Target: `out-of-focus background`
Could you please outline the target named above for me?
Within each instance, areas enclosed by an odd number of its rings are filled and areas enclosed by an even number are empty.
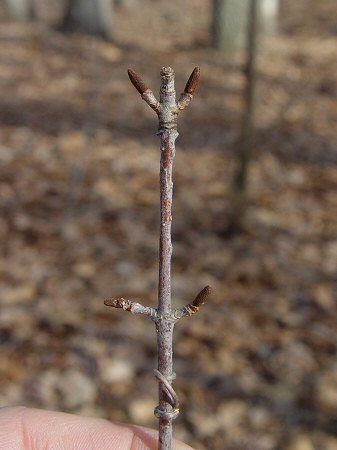
[[[152,409],[157,405],[157,385],[152,370],[156,365],[155,328],[148,319],[104,307],[103,300],[111,295],[140,300],[145,304],[156,305],[158,262],[159,196],[159,141],[156,135],[157,119],[129,82],[126,71],[130,67],[139,72],[156,94],[160,85],[159,69],[167,64],[175,69],[177,92],[181,92],[193,67],[200,65],[202,80],[191,106],[180,115],[174,174],[173,261],[173,306],[189,303],[203,286],[210,284],[215,292],[199,314],[177,324],[174,342],[176,380],[174,384],[182,403],[181,414],[175,424],[175,435],[199,450],[333,450],[337,448],[336,276],[337,270],[337,9],[335,0],[264,0],[259,16],[260,35],[250,59],[245,49],[249,27],[247,1],[173,0],[94,1],[6,0],[1,1],[0,48],[0,222],[1,244],[0,343],[0,405],[23,404],[157,427]],[[246,181],[235,186],[235,175],[240,167],[240,156],[245,157]],[[249,149],[242,152],[248,110]]]

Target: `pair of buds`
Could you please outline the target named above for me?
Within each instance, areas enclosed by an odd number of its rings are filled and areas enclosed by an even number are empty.
[[[193,95],[198,85],[200,78],[200,67],[195,67],[190,76],[188,80],[184,89],[184,93],[187,94]],[[129,68],[128,73],[131,82],[140,94],[142,95],[149,89],[139,74],[130,69]]]

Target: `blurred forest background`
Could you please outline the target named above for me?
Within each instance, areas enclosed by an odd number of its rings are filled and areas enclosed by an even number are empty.
[[[153,409],[157,403],[157,383],[151,370],[156,366],[155,329],[147,319],[104,307],[103,299],[114,296],[141,300],[145,304],[156,305],[158,266],[159,194],[159,144],[156,118],[131,85],[126,72],[129,67],[139,72],[156,94],[160,84],[159,68],[169,65],[175,69],[177,92],[181,92],[192,69],[200,65],[202,80],[191,106],[180,117],[174,175],[173,258],[173,296],[175,307],[188,303],[204,285],[211,284],[215,293],[197,316],[179,322],[174,335],[176,386],[183,410],[175,424],[175,435],[199,450],[335,450],[337,446],[337,288],[337,9],[335,0],[281,0],[278,16],[258,40],[255,76],[254,136],[245,197],[232,224],[236,197],[233,188],[245,105],[246,57],[242,42],[229,50],[218,32],[221,2],[206,0],[143,0],[97,1],[105,11],[99,16],[73,13],[80,3],[91,6],[89,0],[67,2],[47,0],[3,0],[0,4],[0,216],[1,250],[0,273],[0,405],[25,405],[65,411],[156,427]]]

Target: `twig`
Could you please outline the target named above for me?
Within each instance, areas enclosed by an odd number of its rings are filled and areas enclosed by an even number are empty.
[[[157,312],[155,308],[150,307],[141,305],[140,303],[134,302],[130,300],[126,300],[123,298],[111,298],[105,300],[104,303],[107,306],[111,306],[116,308],[120,308],[126,311],[128,311],[134,314],[141,314],[149,316],[151,318],[155,319],[157,315]]]
[[[194,314],[199,311],[200,306],[202,306],[206,301],[212,290],[210,286],[205,286],[200,292],[192,302],[181,308],[174,311],[173,314],[176,319],[179,319],[183,317],[188,317]]]
[[[157,334],[158,358],[158,369],[155,369],[155,375],[159,383],[159,404],[155,409],[155,413],[159,420],[159,450],[172,450],[172,421],[179,415],[179,400],[172,386],[172,382],[175,377],[173,370],[172,349],[172,338],[174,325],[179,319],[196,313],[211,292],[210,286],[206,286],[198,295],[194,301],[179,309],[172,310],[171,303],[171,263],[172,249],[171,236],[173,184],[172,177],[172,168],[175,151],[175,141],[178,135],[177,128],[177,119],[179,112],[187,107],[192,100],[200,78],[200,70],[197,66],[193,71],[177,103],[174,85],[174,71],[169,67],[164,67],[161,71],[160,101],[158,101],[153,93],[138,74],[132,70],[128,71],[129,78],[134,86],[148,105],[157,113],[159,120],[158,136],[160,137],[161,158],[160,165],[160,223],[158,307],[154,309],[123,298],[115,298],[104,301],[106,305],[126,310],[134,313],[147,315],[155,322]]]

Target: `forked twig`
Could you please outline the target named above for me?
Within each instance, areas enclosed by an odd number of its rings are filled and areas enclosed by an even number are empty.
[[[123,309],[130,312],[148,316],[155,322],[157,334],[158,358],[158,369],[155,369],[155,375],[159,383],[159,404],[155,409],[155,414],[159,419],[159,450],[172,450],[172,421],[179,415],[179,399],[172,386],[172,382],[175,377],[173,370],[172,349],[172,340],[174,324],[181,318],[189,316],[197,312],[212,291],[208,285],[198,294],[194,301],[179,309],[172,309],[171,302],[171,267],[172,245],[171,241],[172,201],[173,188],[172,173],[173,160],[175,155],[175,141],[178,135],[177,128],[177,119],[179,112],[187,107],[192,100],[200,78],[200,70],[197,66],[193,71],[177,103],[174,85],[174,71],[169,67],[164,67],[161,71],[160,101],[158,101],[153,93],[138,74],[132,70],[128,71],[129,78],[134,86],[148,105],[157,113],[159,120],[158,134],[160,138],[161,157],[160,166],[160,228],[158,308],[145,307],[139,303],[121,298],[114,298],[105,300],[105,305]]]

